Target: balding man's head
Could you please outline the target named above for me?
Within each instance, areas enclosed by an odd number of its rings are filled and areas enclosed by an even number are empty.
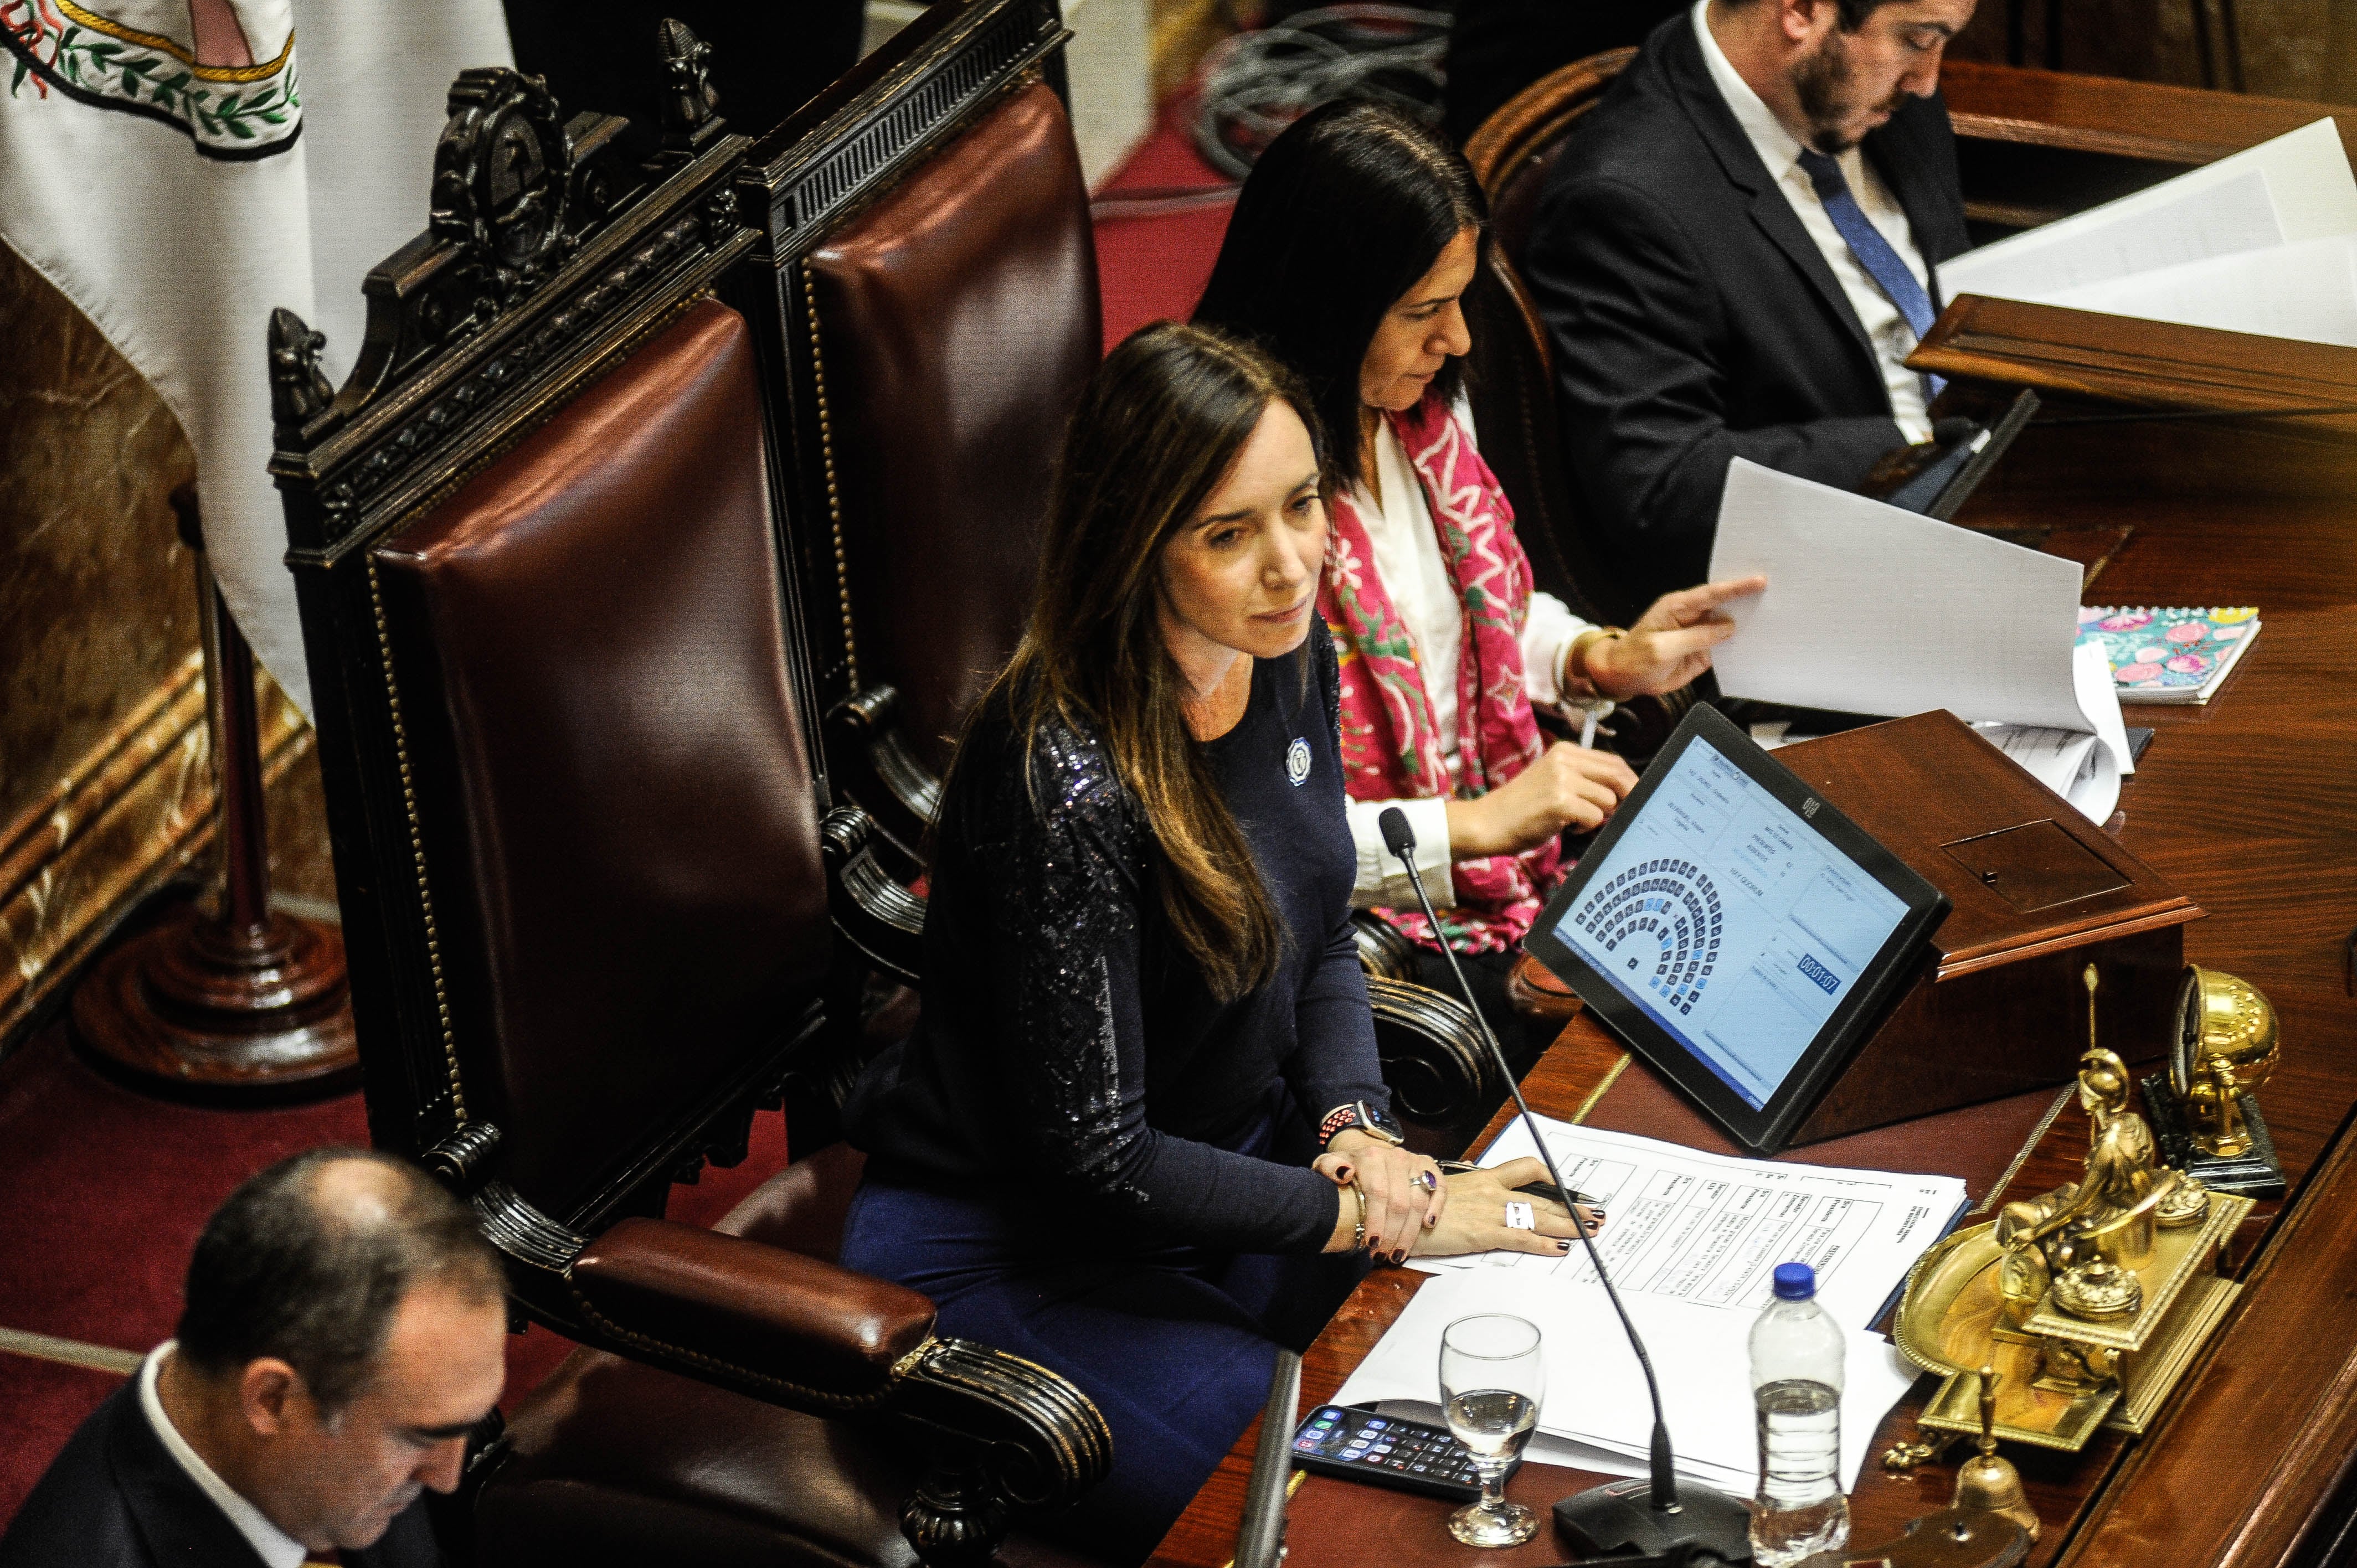
[[[191,1260],[178,1337],[179,1353],[201,1376],[230,1377],[258,1358],[275,1358],[294,1368],[320,1410],[332,1414],[367,1385],[400,1304],[414,1287],[433,1282],[470,1300],[496,1299],[503,1290],[499,1263],[465,1208],[414,1166],[364,1149],[328,1148],[299,1155],[264,1171],[240,1187],[205,1226]]]

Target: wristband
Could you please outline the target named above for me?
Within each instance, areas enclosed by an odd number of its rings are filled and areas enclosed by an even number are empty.
[[[1358,1200],[1358,1212],[1351,1250],[1356,1253],[1365,1251],[1367,1240],[1366,1221],[1368,1210],[1367,1199],[1362,1188],[1357,1181],[1349,1183],[1349,1188]]]
[[[1614,627],[1591,627],[1576,636],[1566,656],[1564,673],[1566,687],[1577,684],[1591,695],[1599,697],[1602,693],[1586,667],[1586,655],[1596,643],[1608,639],[1620,639],[1627,635],[1624,628]]]
[[[1361,1101],[1339,1106],[1329,1112],[1320,1122],[1318,1135],[1321,1149],[1329,1146],[1334,1137],[1346,1129],[1356,1127],[1380,1141],[1397,1146],[1405,1144],[1405,1135],[1380,1112],[1373,1112]]]

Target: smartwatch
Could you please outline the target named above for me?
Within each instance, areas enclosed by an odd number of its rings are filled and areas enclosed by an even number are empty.
[[[1319,1124],[1318,1140],[1321,1149],[1329,1145],[1334,1137],[1347,1128],[1357,1128],[1379,1141],[1400,1146],[1405,1143],[1404,1131],[1384,1112],[1371,1110],[1363,1101],[1339,1105],[1328,1112]]]

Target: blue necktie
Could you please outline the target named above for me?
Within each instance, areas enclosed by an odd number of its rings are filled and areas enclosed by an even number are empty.
[[[1797,161],[1809,177],[1827,214],[1857,263],[1903,316],[1919,340],[1929,332],[1936,317],[1927,292],[1889,242],[1866,216],[1850,189],[1836,159],[1813,149],[1803,149]],[[1935,397],[1945,383],[1943,378],[1926,374],[1927,398]]]

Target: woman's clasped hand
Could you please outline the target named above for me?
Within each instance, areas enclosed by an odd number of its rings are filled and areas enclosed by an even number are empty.
[[[1340,1187],[1340,1213],[1331,1251],[1349,1249],[1361,1223],[1355,1190],[1365,1198],[1363,1247],[1379,1262],[1398,1264],[1410,1256],[1443,1257],[1501,1250],[1559,1256],[1575,1246],[1579,1231],[1566,1206],[1519,1189],[1550,1180],[1543,1161],[1530,1155],[1498,1165],[1446,1175],[1426,1155],[1348,1133],[1315,1162],[1315,1168]],[[1599,1234],[1607,1220],[1602,1208],[1583,1204],[1580,1214],[1590,1235]]]

